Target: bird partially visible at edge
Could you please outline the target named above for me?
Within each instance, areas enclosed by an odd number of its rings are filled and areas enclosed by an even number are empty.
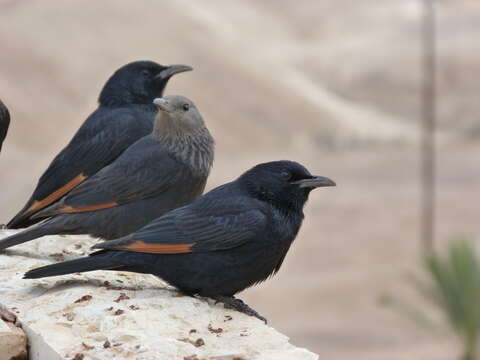
[[[297,235],[304,217],[303,209],[311,191],[316,188],[336,185],[330,178],[311,175],[307,169],[298,163],[289,161],[276,161],[258,165],[247,171],[236,180],[213,189],[190,204],[167,213],[133,234],[118,239],[97,244],[93,247],[100,250],[86,257],[34,269],[26,273],[24,278],[31,279],[97,270],[115,270],[154,274],[188,295],[212,298],[225,306],[266,321],[262,316],[234,295],[243,290],[267,279],[279,270],[292,243]]]
[[[10,122],[10,115],[8,109],[0,99],[0,152],[2,147],[3,142],[6,137],[8,130]]]
[[[48,219],[42,223],[0,240],[0,250],[47,235],[58,234],[87,234],[105,239],[113,239],[124,236],[138,230],[156,218],[171,210],[190,203],[203,193],[214,158],[214,141],[204,123],[202,116],[192,101],[180,95],[171,95],[153,100],[159,110],[152,133],[134,143],[112,163],[84,181],[59,201],[35,214],[33,218]]]
[[[53,160],[47,169],[40,178],[32,195],[25,205],[6,226],[10,229],[25,228],[40,221],[41,218],[33,218],[34,214],[57,201],[70,191],[113,161],[125,150],[137,140],[151,133],[153,126],[153,122],[157,109],[152,103],[155,98],[161,97],[169,79],[174,75],[181,72],[192,70],[191,66],[181,65],[164,66],[151,61],[136,61],[121,67],[108,79],[99,96],[99,106],[85,121],[69,143]]]

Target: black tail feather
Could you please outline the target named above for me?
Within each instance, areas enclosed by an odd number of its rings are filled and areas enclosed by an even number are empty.
[[[31,279],[55,276],[69,274],[77,272],[85,272],[97,270],[107,270],[122,267],[122,264],[119,264],[118,261],[109,256],[104,256],[102,250],[101,252],[95,253],[91,256],[68,261],[45,266],[28,271],[24,276],[24,279]]]
[[[5,238],[0,241],[0,250],[2,250],[13,246],[18,245],[43,236],[53,234],[56,232],[51,228],[43,225],[47,224],[42,224],[31,229],[28,229]]]
[[[28,210],[35,200],[32,197],[23,208],[23,209],[18,212],[7,224],[7,229],[13,229],[26,228],[38,222],[42,221],[42,219],[33,219],[29,218],[36,212],[28,212]]]
[[[33,217],[20,216],[22,217],[14,218],[6,225],[7,229],[17,229],[26,228],[35,224],[42,221],[46,217],[31,218]]]

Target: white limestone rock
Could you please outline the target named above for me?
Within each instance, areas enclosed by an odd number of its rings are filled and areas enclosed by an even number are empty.
[[[19,360],[27,358],[27,345],[26,336],[24,332],[20,328],[9,322],[3,321],[0,317],[0,360],[9,360],[14,359]],[[0,311],[1,314],[1,308]]]
[[[50,236],[17,247],[0,254],[0,304],[6,306],[17,315],[29,339],[31,359],[40,360],[72,359],[76,358],[91,359],[124,359],[151,360],[155,359],[268,360],[318,360],[318,355],[290,344],[287,337],[257,319],[224,308],[210,301],[184,296],[154,276],[122,272],[97,271],[88,273],[33,280],[21,280],[24,271],[53,262],[85,255],[95,240],[81,236]],[[0,231],[0,239],[14,231]]]

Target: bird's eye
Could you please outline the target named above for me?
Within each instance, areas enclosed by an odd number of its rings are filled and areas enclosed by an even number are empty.
[[[147,70],[142,70],[142,74],[144,77],[148,77],[150,76],[150,72]]]
[[[183,105],[183,109],[184,111],[188,111],[190,107],[191,106],[187,103],[184,103]]]
[[[285,180],[287,181],[291,179],[291,173],[287,171],[282,171],[281,173],[281,177]]]

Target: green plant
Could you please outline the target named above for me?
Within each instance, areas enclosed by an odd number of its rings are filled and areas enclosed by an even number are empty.
[[[477,348],[480,332],[480,263],[473,245],[465,241],[456,241],[450,246],[447,256],[443,258],[437,255],[426,256],[425,262],[431,282],[430,286],[422,287],[422,294],[436,305],[445,315],[450,326],[463,342],[464,349],[463,360],[472,360],[477,359],[478,353]]]

